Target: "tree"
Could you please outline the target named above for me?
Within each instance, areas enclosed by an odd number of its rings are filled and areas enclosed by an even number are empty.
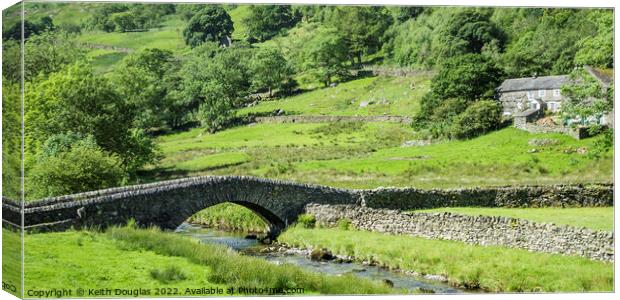
[[[193,48],[207,41],[215,42],[221,44],[223,40],[229,38],[234,30],[233,23],[229,15],[222,7],[210,5],[201,9],[192,16],[183,32],[184,39],[186,44]]]
[[[28,83],[25,96],[27,109],[25,117],[27,145],[27,152],[31,154],[37,154],[45,141],[53,135],[66,133],[70,131],[85,136],[92,136],[99,146],[104,150],[118,155],[122,162],[124,168],[129,172],[135,171],[136,165],[132,162],[143,159],[135,156],[151,153],[147,158],[155,159],[155,148],[147,144],[137,144],[130,130],[135,113],[115,91],[106,78],[96,75],[89,65],[80,62],[67,67],[59,72],[51,74],[48,78],[39,82]],[[139,149],[146,146],[148,149]]]
[[[95,5],[95,8],[90,16],[84,25],[85,28],[92,29],[101,30],[106,32],[110,32],[114,31],[116,27],[112,21],[111,23],[110,17],[114,14],[128,11],[130,7],[126,4],[106,3],[104,4]]]
[[[250,93],[251,77],[249,70],[249,62],[251,54],[248,48],[234,46],[227,48],[220,48],[214,43],[206,43],[194,49],[188,61],[184,64],[180,74],[183,79],[181,84],[183,88],[182,95],[187,108],[197,114],[197,119],[212,132],[219,130],[228,118],[232,116],[233,109],[242,105]],[[210,111],[217,111],[222,115],[211,114]]]
[[[591,20],[596,23],[597,31],[595,35],[591,36],[586,36],[578,42],[577,47],[579,48],[575,55],[575,63],[578,65],[588,65],[598,67],[604,67],[609,68],[613,67],[613,12],[609,10],[594,10],[590,12]]]
[[[27,82],[36,76],[41,75],[45,77],[51,73],[59,71],[67,65],[75,62],[85,57],[85,50],[78,45],[74,35],[69,34],[62,32],[48,32],[32,37],[25,43],[24,66],[24,77]]]
[[[121,167],[121,160],[115,155],[108,153],[99,147],[91,136],[79,139],[79,135],[71,134],[51,136],[45,144],[41,153],[37,155],[36,160],[28,172],[27,198],[33,199],[70,194],[118,186],[126,175]]]
[[[28,39],[32,36],[40,34],[49,31],[53,31],[55,27],[52,20],[50,16],[46,16],[41,18],[38,22],[32,22],[28,20],[23,20],[23,35],[24,39]],[[22,22],[16,22],[5,31],[3,31],[3,40],[7,41],[11,39],[17,41],[21,41],[22,37]]]
[[[349,51],[351,59],[357,58],[358,64],[362,64],[362,55],[374,53],[381,48],[381,39],[385,31],[391,24],[392,19],[387,11],[384,7],[358,6],[338,6],[331,15],[329,23],[334,25],[345,40]]]
[[[246,27],[247,37],[249,41],[257,41],[261,42],[269,39],[281,32],[283,30],[294,26],[299,20],[298,16],[294,14],[290,6],[286,5],[252,5],[248,16],[243,19],[242,22]]]
[[[3,79],[13,82],[21,82],[21,77],[22,71],[21,62],[22,54],[21,47],[20,43],[14,40],[10,40],[2,42],[2,73]]]
[[[503,45],[503,34],[490,19],[490,14],[478,10],[472,9],[466,9],[453,14],[447,23],[440,31],[438,37],[441,44],[439,48],[441,57],[447,58],[466,53],[481,53],[483,49],[486,45],[493,44]]]
[[[402,23],[410,19],[414,19],[425,11],[426,7],[410,6],[399,6],[397,7],[390,7],[389,9],[395,21],[395,22]]]
[[[467,107],[464,112],[455,117],[452,126],[450,134],[452,138],[462,139],[475,137],[489,132],[498,128],[501,121],[502,111],[500,104],[496,101],[492,100],[481,100],[475,102]]]
[[[408,19],[403,23],[398,23],[390,28],[385,35],[384,50],[388,59],[400,65],[430,68],[434,67],[446,59],[468,53],[483,53],[490,52],[497,55],[503,50],[506,37],[503,31],[491,18],[493,10],[489,9],[469,9],[453,8],[451,9],[427,9],[413,18]]]
[[[21,134],[21,127],[22,121],[21,114],[22,110],[21,97],[21,85],[17,82],[11,82],[3,78],[2,91],[2,178],[3,196],[7,197],[14,200],[19,200],[21,196],[21,147],[22,143]]]
[[[485,98],[491,98],[502,77],[502,72],[493,63],[483,56],[479,54],[468,54],[448,59],[442,64],[437,75],[433,77],[431,84],[431,91],[438,99],[461,98],[472,101],[476,99]]]
[[[147,130],[173,127],[172,121],[171,110],[176,100],[168,96],[176,83],[176,78],[174,74],[180,69],[180,63],[173,56],[171,51],[156,49],[147,49],[140,52],[127,56],[116,69],[111,78],[113,85],[122,98],[126,101],[137,114],[134,120],[133,126]]]
[[[386,40],[383,46],[383,50],[388,60],[396,65],[405,66],[412,66],[429,69],[435,66],[437,53],[433,48],[434,44],[433,42],[436,28],[441,25],[439,23],[441,18],[434,17],[439,14],[432,14],[430,15],[423,15],[416,19],[411,19],[401,24],[394,25],[387,30],[384,37]]]
[[[595,36],[597,32],[597,27],[593,22],[594,18],[589,14],[588,10],[564,9],[543,9],[538,17],[534,19],[533,23],[514,35],[503,56],[503,65],[507,74],[512,77],[523,77],[537,75],[569,74],[575,66],[575,56],[580,47],[585,47],[579,42],[588,37]]]
[[[122,32],[142,29],[143,30],[157,26],[160,23],[163,16],[171,14],[175,12],[175,6],[171,4],[117,4],[105,3],[107,4],[94,5],[95,8],[90,17],[83,26],[89,29],[94,29],[109,32],[115,31]]]
[[[349,52],[344,37],[334,28],[319,27],[308,41],[303,53],[303,60],[302,69],[310,74],[316,79],[328,86],[332,81],[335,76],[341,75],[345,75],[346,71],[345,63],[347,60]]]
[[[429,135],[434,138],[445,137],[463,138],[472,136],[473,132],[485,131],[480,126],[466,127],[464,122],[468,120],[477,121],[476,117],[471,114],[483,109],[479,107],[473,108],[466,115],[462,115],[479,99],[492,98],[494,94],[494,89],[501,80],[502,76],[501,70],[481,54],[466,54],[448,59],[441,66],[438,72],[431,81],[431,91],[421,99],[421,110],[415,115],[413,126],[418,130],[427,130]],[[485,105],[484,109],[489,109]]]
[[[575,119],[580,120],[582,124],[586,123],[588,118],[593,117],[599,117],[613,109],[613,91],[613,85],[609,88],[603,88],[600,82],[594,78],[582,68],[579,68],[570,73],[571,82],[562,87],[562,95],[566,98],[562,105],[562,114],[566,120],[570,120]]]
[[[144,28],[144,20],[141,15],[137,13],[133,10],[124,11],[112,14],[109,17],[109,21],[114,27],[114,31],[119,32],[133,31]]]
[[[202,92],[204,96],[203,101],[200,105],[198,113],[198,118],[204,128],[207,128],[209,132],[215,132],[223,128],[223,127],[234,115],[235,99],[231,97],[231,93],[226,88],[223,84],[215,81],[209,81],[203,88]]]
[[[289,64],[283,56],[279,49],[266,47],[265,48],[261,48],[255,52],[250,63],[250,71],[252,75],[252,86],[256,89],[262,89],[267,88],[269,92],[269,97],[272,97],[272,91],[276,88],[283,88],[286,83],[292,79],[293,71]]]

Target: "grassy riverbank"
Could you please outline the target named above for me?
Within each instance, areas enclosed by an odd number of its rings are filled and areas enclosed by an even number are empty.
[[[281,289],[304,288],[304,294],[383,294],[397,292],[382,283],[366,281],[352,275],[337,277],[308,272],[291,265],[279,266],[260,259],[243,256],[223,246],[201,244],[196,240],[153,229],[113,228],[104,233],[99,233],[86,231],[36,234],[26,235],[26,258],[25,262],[26,276],[26,290],[34,290],[70,288],[99,289],[103,288],[132,290],[137,288],[150,289],[151,297],[156,296],[156,289],[166,288],[181,295],[198,295],[185,292],[187,288],[194,289],[205,287],[221,288],[256,287]]]
[[[593,261],[583,258],[530,252],[523,250],[492,246],[487,247],[468,245],[460,242],[435,240],[352,230],[330,229],[308,229],[293,227],[284,232],[279,238],[280,241],[296,247],[327,248],[338,254],[351,255],[361,259],[372,259],[390,267],[430,274],[439,274],[447,276],[452,284],[459,286],[478,287],[495,292],[550,292],[613,291],[613,264]]]
[[[610,231],[614,230],[614,207],[597,207],[563,208],[552,207],[540,208],[499,208],[477,207],[452,207],[450,208],[439,208],[423,210],[415,210],[412,212],[449,212],[468,215],[501,216],[523,219],[541,223],[553,223],[559,225],[566,225],[576,227],[584,227],[595,230]]]

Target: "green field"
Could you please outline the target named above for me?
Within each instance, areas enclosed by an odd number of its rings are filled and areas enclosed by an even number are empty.
[[[145,169],[146,176],[158,180],[181,176],[212,174],[257,175],[262,176],[270,173],[272,177],[291,171],[286,169],[296,162],[351,157],[368,154],[381,147],[398,145],[411,136],[410,130],[405,125],[392,123],[352,123],[318,124],[257,124],[253,126],[238,127],[212,134],[207,133],[200,129],[195,129],[185,132],[159,137],[158,143],[165,158],[158,164]]]
[[[69,24],[78,25],[90,16],[90,12],[93,7],[93,3],[33,3],[31,2],[26,5],[25,15],[27,20],[36,22],[43,17],[48,16],[52,17],[54,24],[57,25]],[[14,5],[3,11],[3,30],[7,27],[19,22],[21,18],[21,5]]]
[[[507,128],[470,140],[441,142],[434,145],[415,147],[393,147],[379,150],[365,157],[340,159],[321,161],[308,161],[293,165],[298,172],[292,176],[294,180],[305,177],[320,178],[317,183],[329,183],[341,186],[356,187],[397,186],[412,186],[426,188],[528,184],[544,184],[590,182],[610,182],[613,174],[612,150],[605,154],[603,158],[598,160],[573,151],[578,148],[591,149],[597,137],[578,141],[567,136],[556,134],[532,134],[512,128]],[[552,146],[536,147],[528,145],[529,140],[543,138],[555,139],[558,143]],[[355,173],[359,178],[351,177]]]
[[[171,175],[178,171],[185,175],[212,174],[229,174],[261,176],[350,188],[374,188],[380,186],[412,186],[424,188],[537,184],[610,182],[612,178],[612,151],[607,152],[599,159],[575,151],[580,148],[590,151],[598,137],[581,140],[558,134],[532,134],[512,128],[507,128],[470,140],[440,142],[429,146],[401,147],[402,142],[415,138],[413,132],[405,125],[389,123],[341,123],[327,124],[259,124],[234,128],[213,134],[208,134],[198,129],[160,137],[158,142],[165,156],[161,163]],[[199,171],[199,157],[215,153],[245,153],[249,157],[246,162],[232,166],[227,162],[228,156],[222,156],[221,168]],[[529,141],[542,138],[555,140],[555,144],[548,146],[530,146]],[[214,158],[210,166],[218,165]],[[160,174],[159,178],[166,178],[167,174]]]
[[[234,30],[232,34],[232,38],[236,40],[244,40],[246,37],[246,29],[242,21],[246,17],[247,17],[250,11],[251,7],[248,5],[235,5],[234,8],[228,10],[228,12],[234,25]]]
[[[360,259],[373,259],[383,265],[428,274],[438,274],[447,276],[450,282],[458,286],[477,287],[494,292],[500,292],[609,291],[613,291],[613,264],[593,261],[583,258],[530,252],[523,250],[492,246],[475,246],[453,241],[432,240],[405,236],[396,236],[364,231],[333,229],[307,229],[296,227],[287,230],[279,237],[279,241],[298,247],[326,248],[343,255],[352,255]]]
[[[105,233],[100,233],[85,231],[71,231],[58,233],[32,234],[26,236],[26,258],[25,262],[26,278],[26,290],[56,289],[80,287],[86,289],[151,289],[150,297],[155,297],[156,288],[177,288],[180,296],[184,296],[187,288],[214,287],[229,288],[227,287],[254,286],[277,288],[304,288],[304,294],[381,294],[397,292],[380,283],[362,280],[352,275],[339,277],[322,275],[305,271],[290,265],[278,266],[263,260],[240,255],[224,246],[206,245],[189,238],[152,229],[111,228]]]
[[[439,208],[423,210],[415,210],[415,212],[448,212],[469,215],[501,216],[524,219],[541,223],[551,223],[576,227],[583,227],[596,230],[609,231],[614,231],[614,207],[594,207],[572,208],[496,208],[474,207],[453,207],[451,208]]]
[[[177,15],[172,15],[167,17],[160,27],[144,32],[103,32],[99,31],[85,32],[80,35],[78,41],[86,43],[132,49],[136,51],[141,49],[156,48],[170,50],[174,52],[180,52],[187,49],[182,36],[183,22]]]
[[[428,91],[430,84],[430,76],[422,75],[414,77],[371,77],[349,81],[332,88],[321,88],[295,96],[272,101],[265,101],[256,106],[242,109],[237,113],[241,115],[254,112],[270,112],[281,108],[288,114],[311,115],[354,116],[381,115],[412,116],[419,108],[419,99]],[[373,103],[363,107],[359,105],[363,102]],[[414,88],[409,88],[412,83]]]

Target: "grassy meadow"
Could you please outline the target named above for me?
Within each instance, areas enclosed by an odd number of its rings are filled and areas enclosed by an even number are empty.
[[[492,246],[475,246],[453,241],[434,240],[404,236],[387,235],[380,233],[332,228],[328,229],[306,229],[298,226],[290,228],[279,237],[280,241],[297,247],[308,248],[327,248],[339,254],[354,256],[359,259],[372,259],[382,265],[405,270],[411,270],[425,274],[437,274],[447,276],[451,284],[471,288],[479,288],[493,292],[556,292],[609,291],[613,290],[613,264],[593,261],[583,258],[530,252],[523,250]]]
[[[186,295],[187,287],[196,288],[205,287],[221,288],[236,287],[304,288],[304,294],[385,294],[398,292],[382,283],[362,280],[352,275],[337,277],[303,271],[299,267],[288,265],[277,266],[261,259],[244,256],[224,246],[202,244],[195,240],[155,229],[135,229],[126,228],[113,228],[103,233],[87,231],[73,231],[43,234],[30,234],[26,236],[26,258],[25,262],[26,278],[26,289],[44,289],[81,287],[86,289],[117,288],[130,290],[139,288],[151,290],[151,297],[155,296],[156,288],[174,292],[176,287],[179,296]]]
[[[360,116],[375,116],[382,115],[411,116],[419,110],[419,99],[430,89],[430,76],[422,72],[420,75],[412,77],[370,77],[357,79],[342,83],[335,87],[325,88],[319,88],[294,96],[272,101],[263,101],[258,105],[238,110],[238,115],[260,112],[269,112],[280,109],[284,110],[287,114],[302,115]],[[372,103],[366,106],[360,106],[361,102]]]
[[[218,175],[231,174],[260,176],[350,188],[375,188],[381,186],[412,186],[422,188],[436,188],[509,185],[605,182],[612,181],[612,150],[597,159],[587,153],[601,137],[578,140],[559,134],[532,134],[512,128],[506,128],[471,140],[438,142],[427,146],[402,147],[401,143],[415,138],[415,134],[405,124],[385,123],[337,123],[333,124],[259,124],[234,128],[212,134],[197,129],[159,137],[158,143],[165,157],[158,165],[152,166],[146,172],[150,178],[163,179],[184,176],[214,174]],[[546,146],[531,146],[530,142],[537,139],[551,139],[555,144]]]

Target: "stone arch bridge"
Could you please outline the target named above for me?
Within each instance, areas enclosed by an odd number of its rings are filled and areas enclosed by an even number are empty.
[[[190,216],[205,208],[222,203],[230,202],[249,208],[269,224],[271,233],[276,234],[295,220],[307,203],[355,204],[359,197],[352,191],[319,186],[241,176],[208,176],[188,178],[88,192],[45,199],[24,203],[24,229],[32,231],[50,231],[87,227],[103,227],[126,224],[129,219],[135,219],[137,224],[141,226],[154,225],[164,229],[175,229]],[[3,198],[3,223],[16,225],[21,224],[20,203]]]
[[[190,216],[205,208],[225,202],[232,202],[249,208],[263,218],[270,227],[270,234],[276,235],[289,224],[293,223],[309,204],[350,205],[401,210],[447,206],[511,207],[574,206],[613,206],[613,184],[585,185],[525,186],[432,190],[424,190],[412,188],[381,188],[370,190],[351,190],[242,176],[202,176],[108,189],[25,202],[17,202],[3,197],[3,226],[20,228],[21,223],[27,231],[53,231],[71,228],[102,227],[126,224],[129,219],[135,219],[139,226],[154,225],[164,229],[175,229]]]

